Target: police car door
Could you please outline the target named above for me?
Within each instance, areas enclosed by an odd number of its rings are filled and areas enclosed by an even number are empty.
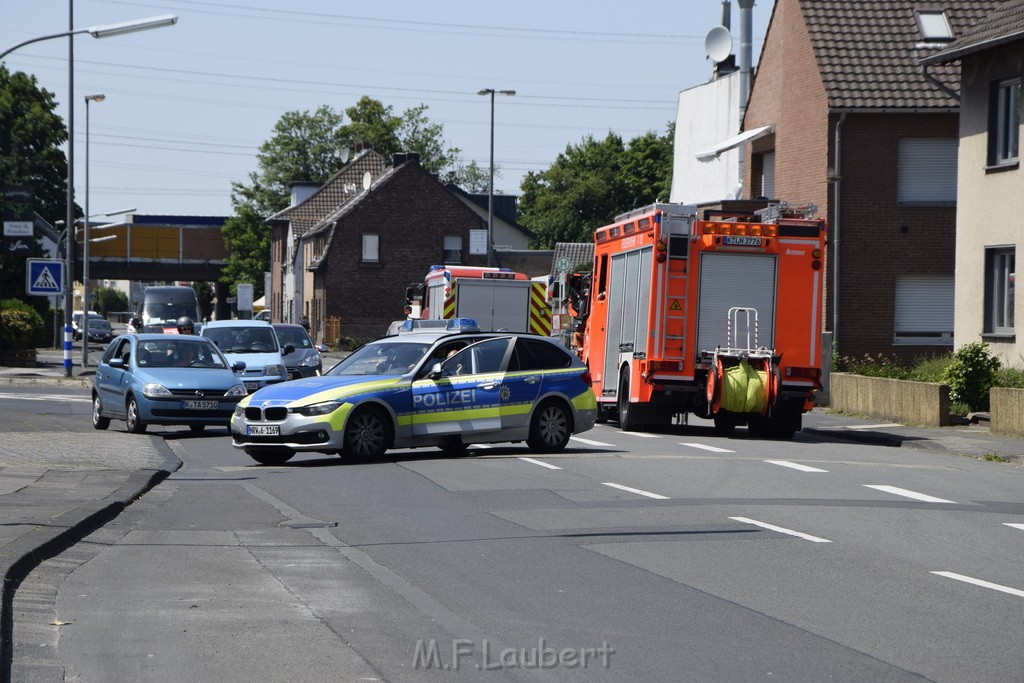
[[[517,337],[503,380],[500,397],[500,412],[503,429],[519,428],[525,426],[542,387],[542,366],[534,357],[529,348],[529,340]]]
[[[412,386],[413,411],[412,418],[412,432],[414,436],[421,436],[457,433],[463,435],[500,430],[501,426],[500,405],[502,381],[512,346],[512,338],[492,338],[469,345],[442,363],[441,377],[416,380]]]

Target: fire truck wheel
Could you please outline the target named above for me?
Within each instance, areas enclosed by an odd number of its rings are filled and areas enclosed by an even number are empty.
[[[619,426],[622,431],[635,431],[639,426],[636,416],[636,411],[629,401],[630,383],[629,370],[625,369],[620,377],[618,393],[618,416]]]
[[[532,417],[529,436],[527,440],[528,445],[534,452],[557,452],[562,450],[568,442],[573,428],[571,414],[565,404],[558,400],[547,400],[539,405]]]

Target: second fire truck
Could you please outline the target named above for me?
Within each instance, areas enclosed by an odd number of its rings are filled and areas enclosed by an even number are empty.
[[[593,273],[574,279],[577,289],[574,346],[591,371],[601,419],[617,413],[622,430],[669,423],[675,415],[691,413],[713,420],[720,431],[746,424],[751,434],[788,438],[801,429],[803,413],[811,409],[821,376],[821,305],[826,222],[812,217],[815,207],[773,204],[760,211],[704,210],[699,217],[694,206],[656,204],[618,216],[614,223],[596,230]]]

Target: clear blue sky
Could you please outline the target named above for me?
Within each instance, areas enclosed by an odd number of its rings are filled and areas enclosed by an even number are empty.
[[[481,88],[514,89],[518,95],[496,99],[495,128],[496,191],[518,194],[522,175],[546,168],[565,147],[590,135],[600,138],[612,130],[628,140],[650,129],[661,133],[675,116],[678,92],[709,80],[712,63],[704,55],[704,35],[721,20],[720,0],[635,0],[615,3],[574,0],[520,0],[514,3],[390,0],[375,4],[332,0],[74,0],[75,29],[169,13],[180,16],[177,26],[106,39],[75,37],[75,179],[77,203],[85,205],[85,95],[103,93],[107,100],[90,104],[90,211],[95,214],[134,206],[142,214],[231,215],[230,184],[257,170],[255,154],[285,111],[311,111],[324,104],[340,112],[367,94],[399,112],[423,102],[430,120],[443,125],[447,143],[461,149],[464,160],[489,165],[489,98],[476,95]],[[69,30],[69,0],[0,0],[0,51],[31,38]],[[10,70],[29,72],[57,98],[59,116],[67,117],[68,41],[64,37],[23,47],[3,60]],[[759,56],[773,0],[762,0],[754,8],[754,62]],[[739,6],[733,1],[732,32],[738,49]]]

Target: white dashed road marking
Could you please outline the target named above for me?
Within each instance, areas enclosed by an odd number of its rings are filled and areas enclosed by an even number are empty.
[[[792,462],[780,460],[765,460],[764,462],[790,468],[804,472],[827,473],[827,470]]]
[[[519,459],[523,461],[538,465],[550,469],[557,470],[561,470],[562,468],[542,461],[527,457],[520,457]]]
[[[11,400],[28,400],[39,401],[62,402],[91,403],[92,399],[88,397],[48,394],[16,394],[0,393],[0,399]]]
[[[577,442],[592,446],[605,447],[614,447],[614,445],[608,443],[582,438],[583,437],[571,436],[570,439]]]
[[[744,517],[730,517],[729,519],[757,526],[762,528],[797,537],[817,543],[831,543],[830,540],[792,530]]]
[[[614,483],[604,482],[603,485],[655,499],[664,500],[670,499],[666,496],[665,496],[626,486]]]
[[[955,504],[955,501],[948,500],[920,493],[897,487],[886,485],[863,485],[866,487],[893,494],[906,497],[925,502],[940,503]]]
[[[735,451],[730,450],[698,443],[689,443],[681,442],[679,445],[720,453],[735,453]]]
[[[1020,530],[1024,530],[1024,524],[1016,523],[1004,523],[1004,525],[1015,528]]]
[[[623,434],[636,437],[645,438],[661,438],[661,436],[657,434],[653,434],[641,432],[623,432]]]
[[[975,585],[1006,593],[1020,597],[1024,597],[1024,590],[1015,589],[990,582],[959,574],[946,571],[932,571],[931,573],[937,575]]]

